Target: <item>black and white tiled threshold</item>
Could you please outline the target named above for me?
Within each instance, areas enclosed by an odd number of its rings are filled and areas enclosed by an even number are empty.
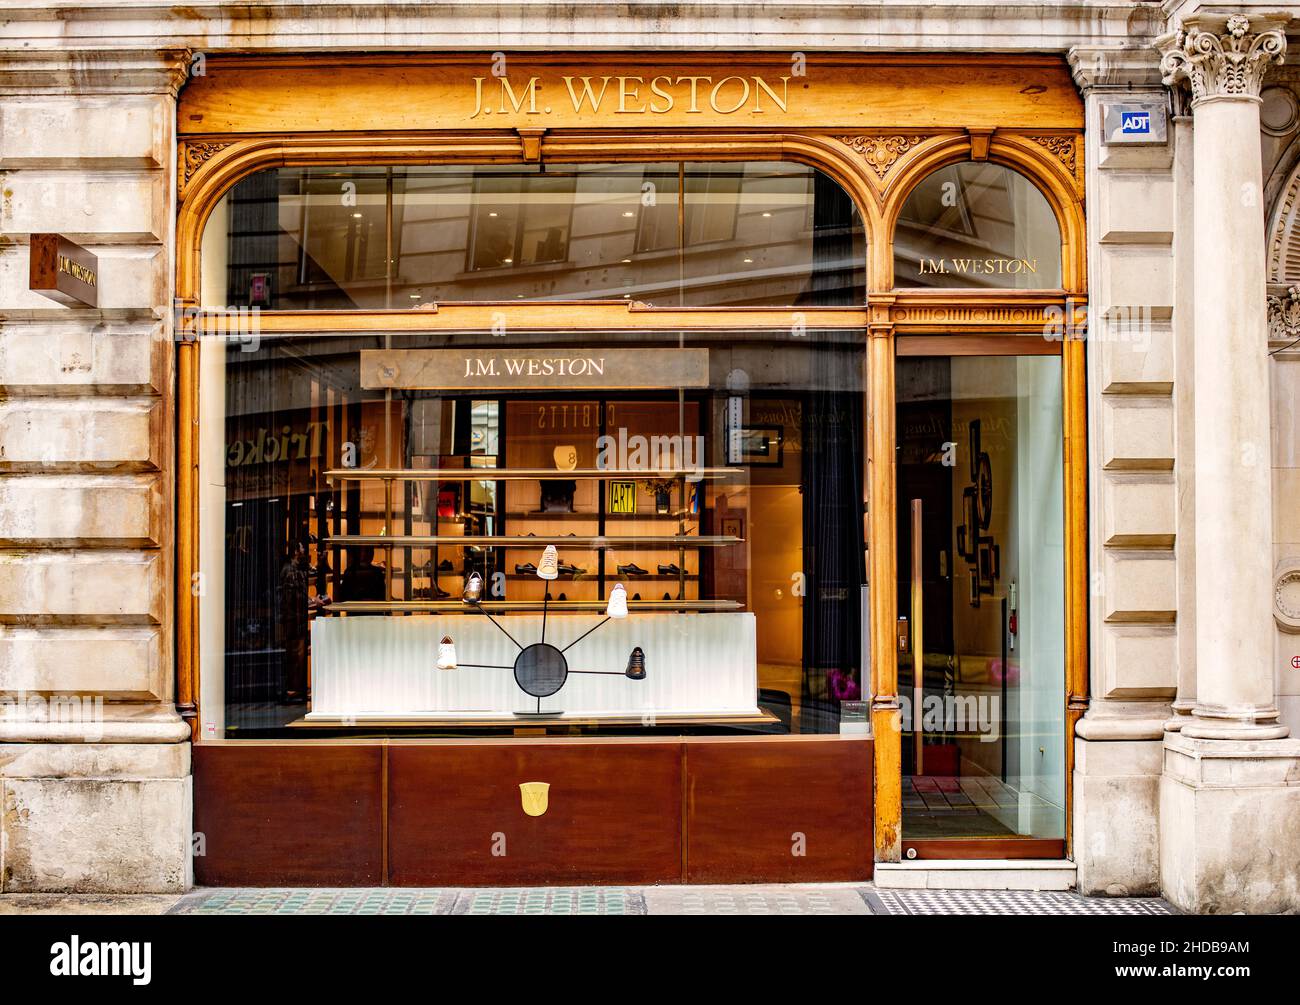
[[[1085,897],[1073,892],[1010,890],[929,890],[864,889],[862,893],[875,914],[892,915],[1115,915],[1128,916],[1163,915],[1176,913],[1168,903],[1160,898]]]

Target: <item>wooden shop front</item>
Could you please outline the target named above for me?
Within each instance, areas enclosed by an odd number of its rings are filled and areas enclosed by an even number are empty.
[[[875,862],[911,857],[1060,857],[1068,853],[1070,744],[1086,695],[1083,319],[1085,302],[1082,107],[1061,59],[583,54],[582,58],[503,54],[209,58],[180,94],[177,170],[178,698],[193,731],[199,883],[410,885],[867,880]]]

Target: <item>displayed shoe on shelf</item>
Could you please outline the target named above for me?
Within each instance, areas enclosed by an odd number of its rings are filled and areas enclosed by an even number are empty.
[[[439,572],[452,572],[454,568],[453,563],[448,559],[444,559],[438,564],[437,568]]]
[[[414,575],[426,576],[432,574],[432,562],[430,560],[423,563],[412,566],[411,573]]]
[[[584,568],[579,568],[572,564],[560,563],[558,566],[558,574],[577,577],[585,575],[588,571]]]
[[[537,569],[537,577],[550,582],[558,578],[558,558],[557,551],[554,545],[547,545],[543,553]]]
[[[643,651],[639,646],[633,649],[630,655],[625,672],[625,674],[629,679],[638,680],[646,679],[645,659]]]
[[[657,567],[659,575],[678,576],[681,572],[681,570],[675,563],[666,565],[661,564]]]
[[[471,574],[465,585],[462,597],[463,601],[470,604],[478,604],[482,597],[483,581],[481,576],[476,572]]]
[[[666,601],[670,601],[672,599],[670,593],[666,591],[664,594],[662,599]]]
[[[559,601],[567,601],[567,596],[565,592],[561,592],[556,599]]]
[[[532,563],[521,564],[515,564],[515,573],[519,575],[537,575],[537,567]]]
[[[441,670],[457,670],[457,658],[454,643],[450,636],[444,636],[440,642],[437,663],[437,668]]]
[[[634,601],[639,601],[642,599],[640,593],[635,593],[631,599]]]
[[[628,617],[627,597],[625,587],[620,583],[616,583],[610,592],[605,615],[612,619],[622,619]]]
[[[618,574],[633,576],[644,576],[649,575],[648,570],[642,569],[634,563],[627,563],[629,564],[616,566]]]

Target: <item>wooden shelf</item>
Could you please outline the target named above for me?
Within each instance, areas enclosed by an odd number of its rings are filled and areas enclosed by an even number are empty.
[[[722,478],[743,474],[745,469],[727,467],[686,470],[659,469],[655,470],[576,469],[565,471],[552,468],[523,468],[517,469],[495,468],[417,469],[327,469],[324,474],[327,480],[458,481],[547,480],[637,480],[685,478],[689,481]]]
[[[742,543],[743,539],[734,536],[664,535],[611,536],[606,535],[538,536],[467,535],[463,536],[417,535],[364,535],[336,535],[329,540],[329,545],[348,546],[371,545],[381,547],[421,548],[436,545],[475,545],[518,548],[527,547],[543,548],[549,544],[554,544],[558,550],[574,547],[593,549],[648,550],[657,548],[704,547],[721,547]]]
[[[299,729],[325,728],[336,729],[341,725],[373,727],[510,727],[519,728],[550,725],[579,726],[645,726],[645,716],[639,713],[632,715],[614,713],[600,716],[573,716],[563,712],[547,713],[524,713],[506,716],[491,714],[475,717],[453,712],[395,715],[388,713],[369,713],[341,716],[313,713],[288,723],[288,727]],[[655,726],[718,725],[770,725],[779,722],[777,715],[761,709],[755,713],[729,713],[713,715],[654,715]]]
[[[677,582],[680,577],[676,575],[658,574],[643,576],[634,576],[606,571],[605,576],[606,581],[615,580],[622,581],[626,580],[626,584],[660,581],[665,582]],[[561,573],[558,581],[579,583],[594,581],[598,578],[595,572],[590,571],[580,576],[574,576],[567,574]],[[506,573],[507,580],[521,580],[526,581],[539,579],[533,573]],[[694,581],[699,579],[697,574],[685,574],[684,581]]]
[[[503,518],[510,520],[546,520],[550,519],[569,520],[584,520],[599,521],[603,514],[582,512],[548,512],[535,511],[525,512],[504,513]],[[607,521],[658,520],[690,521],[698,519],[699,514],[682,511],[675,511],[668,513],[604,513],[603,518]]]
[[[543,610],[544,601],[485,601],[480,605],[471,605],[455,599],[438,601],[353,601],[333,603],[319,610],[317,614],[368,614],[458,611],[471,614],[479,607],[490,613],[507,612],[539,612]],[[652,612],[659,611],[721,612],[743,610],[743,605],[733,600],[638,601],[628,600],[629,610]],[[545,604],[547,610],[563,613],[603,613],[607,605],[607,600],[577,601],[551,600]]]

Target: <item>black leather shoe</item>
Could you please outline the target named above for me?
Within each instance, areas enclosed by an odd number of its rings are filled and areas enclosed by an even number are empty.
[[[587,571],[586,569],[577,567],[571,564],[559,563],[557,570],[560,575],[567,575],[575,577],[585,575]]]
[[[519,575],[531,575],[535,576],[537,572],[536,564],[530,563],[525,564],[516,564],[515,569],[515,573]]]
[[[626,667],[625,674],[629,679],[638,680],[646,679],[645,659],[643,651],[639,646],[632,650]]]
[[[658,573],[661,575],[675,576],[679,575],[681,571],[679,567],[675,564],[663,565],[658,565]]]
[[[452,572],[454,568],[453,563],[448,559],[443,559],[437,567],[439,572]]]
[[[649,574],[647,570],[641,568],[634,563],[627,563],[629,564],[617,566],[617,573],[632,576],[645,576]]]

